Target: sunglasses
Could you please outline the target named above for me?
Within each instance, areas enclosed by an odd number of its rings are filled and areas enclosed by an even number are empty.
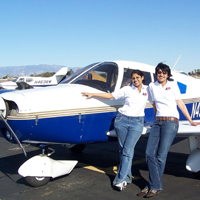
[[[165,71],[158,71],[157,74],[159,74],[163,73],[165,75],[168,73]]]

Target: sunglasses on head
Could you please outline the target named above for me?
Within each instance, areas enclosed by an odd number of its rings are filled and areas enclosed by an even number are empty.
[[[162,74],[167,74],[167,72],[165,71],[158,71],[157,74],[159,74],[164,73]]]

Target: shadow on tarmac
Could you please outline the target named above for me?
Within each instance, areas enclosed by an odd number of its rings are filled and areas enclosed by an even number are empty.
[[[107,199],[116,199],[118,192],[116,195],[111,189],[115,174],[113,167],[119,164],[118,146],[117,142],[111,142],[109,143],[105,143],[91,144],[87,145],[83,152],[78,154],[72,152],[66,147],[59,145],[52,145],[51,148],[55,149],[55,153],[50,157],[56,160],[78,160],[78,163],[75,167],[71,176],[67,175],[53,179],[46,185],[37,190],[40,194],[49,188],[58,188],[61,196],[65,194],[65,190],[61,189],[63,187],[70,191],[71,198],[76,199],[75,196],[79,190],[83,192],[83,190],[87,191],[88,187],[94,191],[89,190],[90,195],[97,192],[107,190],[106,191],[115,196]],[[34,193],[35,189],[29,186],[26,182],[24,178],[18,175],[18,168],[28,159],[36,155],[41,154],[42,150],[31,145],[23,145],[27,153],[27,159],[23,154],[17,144],[11,144],[4,139],[0,133],[0,184],[3,185],[3,183],[10,184],[10,181],[14,183],[11,189],[16,192],[18,199],[20,199],[22,190],[24,190]],[[176,183],[171,181],[170,179],[175,179],[172,177],[177,177],[184,180],[183,188],[187,184],[195,183],[193,174],[189,172],[185,169],[185,164],[188,157],[189,156],[187,147],[185,148],[188,144],[185,138],[176,138],[172,147],[168,155],[166,167],[164,175],[165,187],[169,191],[171,191],[171,187],[174,183],[176,189],[178,187]],[[148,171],[145,159],[145,151],[147,142],[147,138],[141,138],[138,142],[135,148],[135,153],[133,161],[132,172],[134,178],[131,185],[127,187],[124,199],[129,199],[128,196],[130,197],[129,192],[132,194],[135,187],[135,194],[146,185],[148,177]],[[4,191],[0,199],[4,197],[12,196]],[[1,188],[1,190],[8,190],[6,185]],[[102,199],[105,194],[101,194],[98,199]],[[86,195],[86,198],[81,199],[91,199],[93,198]],[[20,192],[17,192],[19,185],[21,189]],[[174,199],[177,199],[177,195],[181,195],[177,193]],[[33,198],[39,196],[33,194]],[[96,183],[92,185],[92,180]],[[56,198],[54,195],[51,199]]]

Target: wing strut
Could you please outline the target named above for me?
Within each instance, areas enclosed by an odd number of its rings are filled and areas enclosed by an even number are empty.
[[[26,158],[27,156],[26,151],[25,150],[20,142],[18,138],[12,129],[9,125],[4,118],[0,112],[0,120],[2,120],[10,132],[14,138],[15,140],[18,144],[22,150],[25,156]]]

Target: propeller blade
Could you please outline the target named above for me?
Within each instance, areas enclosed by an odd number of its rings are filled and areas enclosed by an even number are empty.
[[[25,150],[20,142],[18,138],[12,129],[2,115],[1,113],[0,116],[0,117],[2,121],[3,121],[7,128],[10,132],[15,140],[18,144],[22,150],[26,158],[27,156],[26,151]]]

